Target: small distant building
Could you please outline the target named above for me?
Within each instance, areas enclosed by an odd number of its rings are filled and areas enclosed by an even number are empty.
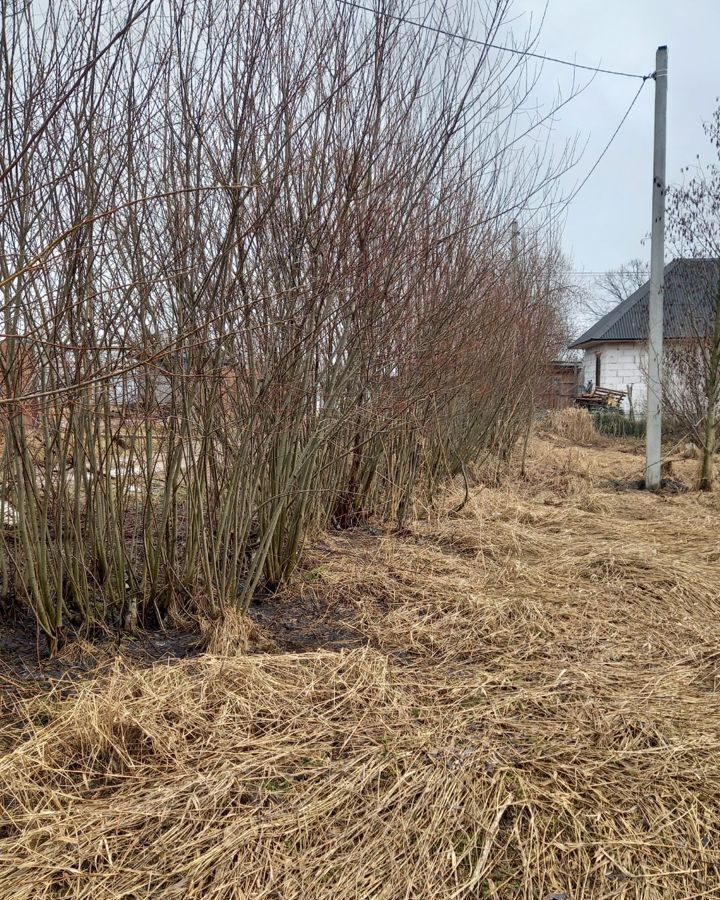
[[[584,351],[581,374],[581,385],[622,391],[628,394],[621,403],[626,411],[632,403],[635,410],[644,409],[647,389],[646,383],[649,298],[650,285],[648,281],[604,316],[568,347],[572,350]],[[705,331],[714,314],[720,270],[720,261],[709,259],[675,259],[664,268],[664,341],[666,347],[686,343]]]
[[[562,409],[573,405],[581,387],[582,363],[577,360],[570,360],[556,359],[551,362],[548,368],[545,385],[540,398],[541,405],[547,409]]]

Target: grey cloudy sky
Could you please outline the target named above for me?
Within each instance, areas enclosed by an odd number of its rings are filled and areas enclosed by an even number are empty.
[[[668,182],[681,180],[680,168],[692,163],[698,154],[709,156],[701,123],[710,117],[720,93],[720,0],[548,0],[538,51],[588,64],[641,73],[653,72],[657,45],[669,45],[668,116]],[[654,82],[648,81],[629,117],[603,161],[568,210],[563,243],[574,269],[594,271],[612,269],[634,257],[649,259],[649,242],[643,243],[650,227]],[[582,161],[566,179],[566,191],[589,170],[626,111],[639,85],[638,81],[598,74],[584,92],[558,114],[553,140],[561,147],[565,139],[578,132],[582,142],[588,141]],[[542,67],[540,94],[549,104],[558,87],[568,91],[573,71],[547,62]],[[530,16],[538,23],[545,9],[547,0],[514,0],[512,29],[519,34],[530,24]]]

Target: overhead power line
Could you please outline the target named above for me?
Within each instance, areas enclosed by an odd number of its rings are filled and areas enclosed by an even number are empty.
[[[554,63],[599,74],[604,74],[640,80],[640,85],[614,131],[598,157],[583,179],[559,209],[550,217],[553,222],[565,211],[593,175],[612,145],[634,107],[647,80],[655,78],[656,73],[652,72],[646,75],[586,65],[559,58],[484,41],[420,22],[369,7],[351,0],[336,0],[340,4],[375,15],[379,15],[410,26],[427,30],[464,42],[501,51]],[[482,220],[462,227],[441,239],[444,241],[464,231],[471,230],[484,224],[488,220]]]
[[[558,212],[553,218],[553,221],[566,210],[592,176],[607,153],[631,112],[645,84],[645,80],[643,80],[616,128],[596,160],[583,179],[563,204]]]
[[[567,272],[566,275],[577,276],[609,276],[613,275],[618,276],[629,274],[620,270],[607,270],[605,271],[575,271]],[[645,273],[649,277],[649,271]]]
[[[560,58],[485,41],[467,36],[425,23],[392,14],[382,10],[377,10],[349,0],[337,0],[338,3],[405,24],[430,31],[457,40],[491,49],[558,64],[595,73],[645,80],[654,77],[654,72],[646,75],[582,64]]]
[[[598,157],[583,179],[566,200],[562,202],[558,210],[552,213],[549,220],[551,224],[557,221],[559,217],[563,214],[592,176],[607,153],[628,117],[636,102],[646,82],[643,81],[614,131]],[[453,231],[439,239],[438,243],[444,242],[459,234],[482,226],[499,217],[498,215],[467,224]],[[515,211],[511,209],[504,212],[509,213]]]

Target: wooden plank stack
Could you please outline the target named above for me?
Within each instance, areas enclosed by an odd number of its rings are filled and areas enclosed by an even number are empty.
[[[626,392],[602,387],[595,387],[591,390],[582,392],[575,400],[576,405],[592,410],[602,408],[619,408],[622,401],[626,395]]]

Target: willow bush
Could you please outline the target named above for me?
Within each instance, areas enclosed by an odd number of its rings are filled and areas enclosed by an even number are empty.
[[[403,524],[418,497],[429,497],[489,446],[506,451],[526,428],[536,381],[559,340],[562,269],[550,228],[528,215],[519,252],[509,247],[510,220],[548,203],[568,156],[554,162],[516,135],[527,130],[527,58],[468,49],[432,31],[403,25],[397,0],[379,0],[373,13],[317,0],[175,0],[143,6],[51,2],[3,6],[5,47],[0,208],[4,326],[2,373],[4,527],[0,549],[3,596],[29,606],[53,645],[70,627],[157,625],[177,614],[221,616],[228,607],[246,608],[258,588],[275,586],[292,573],[309,538],[330,525],[345,527],[375,517]],[[506,2],[490,0],[479,16],[489,41],[505,27]],[[433,21],[461,31],[469,26],[463,15],[436,7]]]

